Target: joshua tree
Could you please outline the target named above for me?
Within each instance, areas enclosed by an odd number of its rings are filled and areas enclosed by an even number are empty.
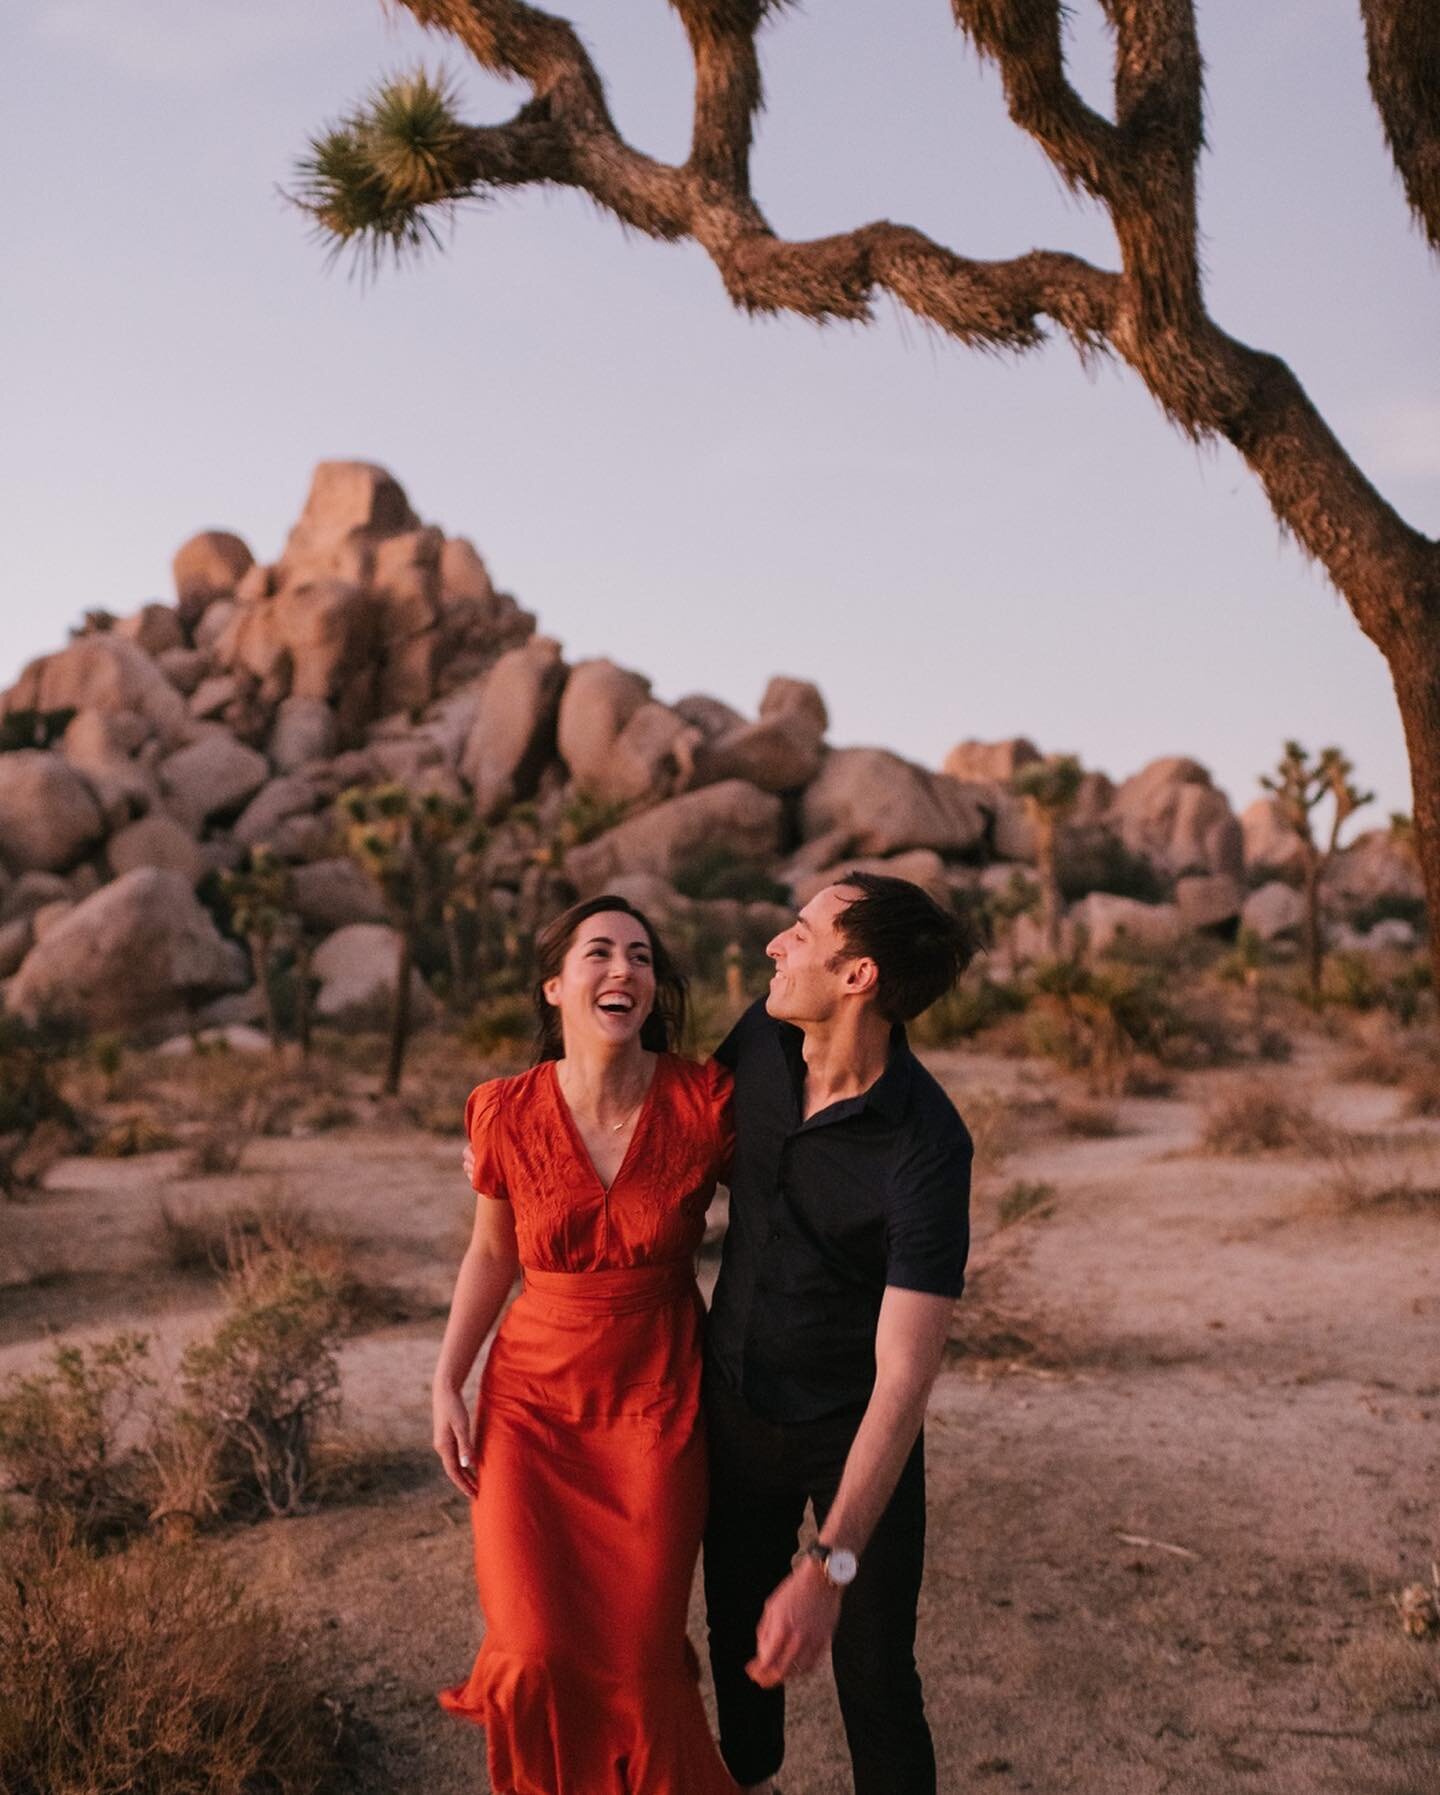
[[[417,19],[461,45],[481,67],[522,83],[528,97],[508,122],[481,126],[460,120],[447,88],[419,73],[393,79],[313,141],[298,170],[298,196],[328,240],[376,261],[440,240],[433,223],[468,198],[525,186],[577,188],[625,226],[663,241],[693,240],[712,258],[731,302],[747,311],[868,322],[876,296],[885,294],[962,345],[1027,351],[1055,325],[1084,357],[1113,354],[1138,375],[1168,418],[1190,438],[1228,440],[1258,478],[1281,525],[1322,566],[1390,667],[1405,729],[1413,780],[1420,859],[1433,912],[1440,916],[1440,545],[1400,517],[1348,455],[1283,360],[1229,336],[1207,310],[1200,251],[1197,169],[1203,144],[1202,61],[1193,0],[1099,0],[1115,42],[1113,118],[1087,105],[1067,76],[1063,0],[950,0],[957,27],[999,72],[1012,119],[1039,144],[1065,185],[1109,214],[1120,252],[1115,269],[1042,248],[1000,262],[969,259],[906,225],[880,221],[804,243],[778,237],[752,194],[749,150],[762,94],[757,35],[782,0],[669,0],[688,34],[696,73],[690,155],[674,166],[645,155],[622,137],[610,113],[600,72],[566,20],[521,0],[399,0]],[[1433,0],[1357,0],[1366,31],[1371,92],[1409,203],[1431,245],[1440,250],[1440,26]],[[1440,927],[1430,937],[1440,986]]]
[[[1012,790],[1021,797],[1034,834],[1037,867],[1042,891],[1042,919],[1047,953],[1053,958],[1060,953],[1060,928],[1063,905],[1057,866],[1057,841],[1059,828],[1074,806],[1084,777],[1078,758],[1072,755],[1061,755],[1028,764],[1012,779]]]
[[[262,1002],[271,1048],[279,1052],[280,1038],[272,981],[274,954],[278,938],[293,927],[290,869],[266,845],[252,847],[245,867],[221,873],[220,888],[229,905],[234,928],[246,944]]]
[[[1326,747],[1313,763],[1300,743],[1289,741],[1274,775],[1262,775],[1261,784],[1275,796],[1284,819],[1299,835],[1303,853],[1307,970],[1312,997],[1319,997],[1323,956],[1323,936],[1321,914],[1321,881],[1338,847],[1340,831],[1354,811],[1373,800],[1373,794],[1360,791],[1352,781],[1353,766],[1338,748]],[[1323,845],[1315,838],[1311,815],[1328,796],[1333,802],[1329,831]]]
[[[345,847],[378,884],[394,921],[399,940],[384,1091],[391,1096],[398,1092],[410,1027],[410,985],[421,930],[437,921],[444,927],[448,907],[452,923],[464,889],[474,884],[477,876],[476,859],[486,835],[468,803],[431,792],[417,796],[398,783],[369,788],[351,788],[336,801],[345,827]]]

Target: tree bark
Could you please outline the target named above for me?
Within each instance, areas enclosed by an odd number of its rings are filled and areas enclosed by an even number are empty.
[[[385,1095],[395,1096],[399,1091],[410,1024],[410,990],[413,961],[413,929],[408,926],[401,929],[397,954],[396,985],[392,1003],[389,1048],[384,1088]]]
[[[279,1053],[280,1039],[270,975],[270,957],[269,944],[264,937],[251,935],[247,942],[257,985],[260,991],[266,1027],[272,1051]]]
[[[1432,988],[1440,998],[1440,620],[1427,620],[1426,626],[1405,638],[1389,661],[1406,741],[1413,782],[1413,842],[1426,892]]]
[[[302,936],[297,948],[295,972],[297,989],[296,1002],[296,1020],[297,1036],[301,1060],[307,1060],[310,1054],[312,1009],[311,972],[312,944],[308,937]]]

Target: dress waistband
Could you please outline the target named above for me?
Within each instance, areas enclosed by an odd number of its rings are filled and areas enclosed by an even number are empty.
[[[577,1308],[614,1314],[635,1312],[662,1307],[686,1296],[695,1289],[694,1269],[689,1260],[679,1262],[575,1272],[522,1268],[525,1292],[545,1300]]]

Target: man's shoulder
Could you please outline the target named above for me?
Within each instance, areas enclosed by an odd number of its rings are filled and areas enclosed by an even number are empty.
[[[960,1112],[947,1090],[912,1051],[911,1079],[906,1131],[915,1145],[926,1147],[938,1153],[953,1152],[969,1157],[973,1150],[972,1138]]]
[[[735,1072],[739,1070],[741,1061],[779,1041],[783,1025],[770,1015],[763,997],[753,1002],[734,1024],[729,1033],[716,1051],[715,1058]]]

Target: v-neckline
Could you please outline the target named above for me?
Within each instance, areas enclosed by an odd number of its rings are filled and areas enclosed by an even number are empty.
[[[552,1088],[577,1160],[587,1169],[604,1197],[608,1197],[624,1176],[638,1140],[647,1122],[652,1100],[662,1074],[665,1054],[655,1054],[655,1066],[646,1091],[637,1111],[635,1124],[620,1163],[609,1185],[603,1180],[579,1128],[559,1080],[559,1059],[550,1060]]]

